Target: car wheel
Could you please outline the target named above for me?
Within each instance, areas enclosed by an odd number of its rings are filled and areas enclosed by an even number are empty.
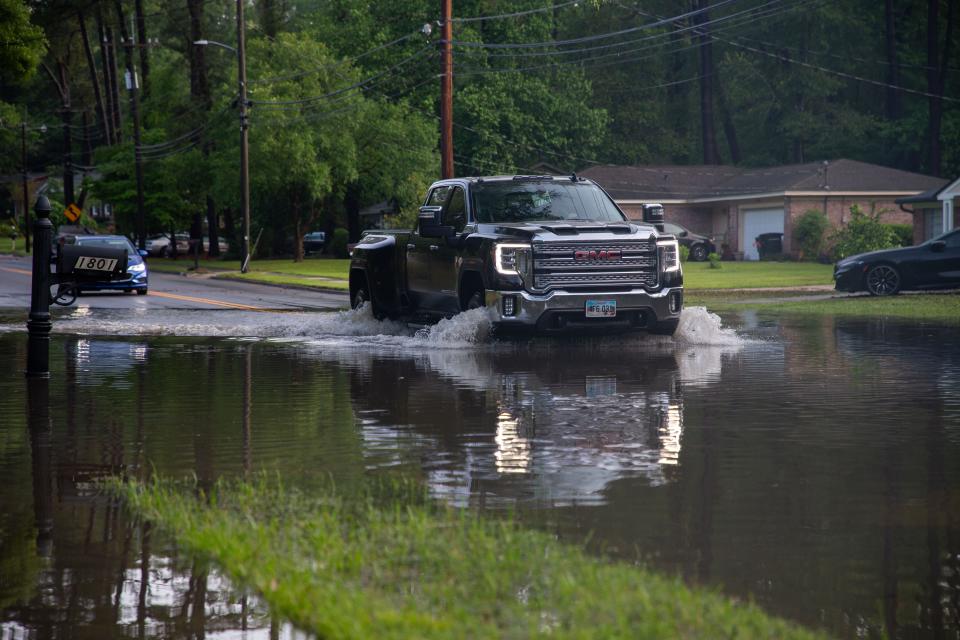
[[[655,335],[660,335],[673,336],[677,331],[679,324],[679,318],[672,319],[661,321],[656,323],[648,329],[648,332]]]
[[[485,307],[485,295],[483,290],[478,290],[480,291],[476,291],[468,298],[466,306],[466,310],[470,310]]]
[[[146,288],[142,288],[144,289],[137,289],[136,291],[137,295],[147,295],[148,291]]]
[[[708,253],[706,247],[702,244],[697,244],[692,247],[690,251],[690,259],[697,262],[701,262],[706,260]]]
[[[897,269],[890,265],[881,264],[873,267],[868,271],[866,278],[866,284],[868,292],[875,296],[882,296],[893,295],[899,292],[901,285],[901,278]]]

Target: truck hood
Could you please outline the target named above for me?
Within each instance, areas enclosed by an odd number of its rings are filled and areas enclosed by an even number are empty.
[[[512,237],[526,241],[534,241],[557,242],[575,240],[595,240],[599,241],[659,237],[657,230],[652,226],[625,221],[607,223],[586,221],[553,222],[504,223],[492,224],[481,224],[479,230],[500,236]]]

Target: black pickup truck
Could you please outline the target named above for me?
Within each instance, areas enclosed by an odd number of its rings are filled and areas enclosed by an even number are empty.
[[[349,278],[352,307],[370,303],[375,316],[430,321],[482,306],[492,308],[496,327],[554,332],[593,329],[642,329],[653,333],[673,335],[678,325],[683,302],[682,274],[677,239],[662,232],[662,206],[644,206],[644,223],[630,222],[605,191],[593,182],[572,176],[509,176],[458,178],[436,182],[430,187],[415,230],[368,230],[353,250]]]

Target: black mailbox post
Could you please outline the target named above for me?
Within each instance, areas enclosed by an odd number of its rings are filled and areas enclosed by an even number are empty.
[[[662,204],[656,203],[642,204],[642,217],[644,222],[654,225],[659,231],[664,232],[664,210]]]
[[[50,256],[52,236],[52,224],[49,218],[51,207],[46,196],[40,195],[35,205],[34,240],[32,274],[31,305],[27,323],[28,335],[28,358],[26,376],[33,378],[49,378],[49,335],[52,327],[49,310],[50,302]]]

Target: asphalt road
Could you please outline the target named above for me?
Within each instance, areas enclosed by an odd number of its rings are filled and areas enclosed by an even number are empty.
[[[115,292],[86,293],[78,298],[73,307],[97,309],[132,309],[139,310],[162,309],[234,309],[247,311],[256,310],[330,310],[348,307],[348,298],[346,294],[306,290],[219,279],[201,276],[187,277],[179,275],[151,272],[149,276],[149,293],[145,296]],[[0,308],[29,308],[32,264],[30,259],[0,255]]]

